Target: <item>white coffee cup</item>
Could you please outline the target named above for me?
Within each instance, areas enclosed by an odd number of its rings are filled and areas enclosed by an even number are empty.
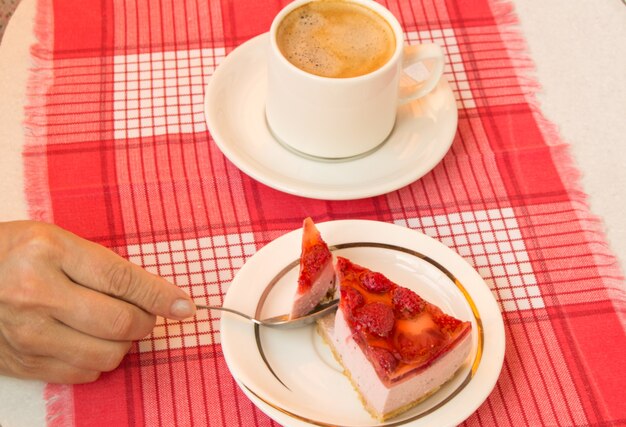
[[[345,78],[323,77],[304,71],[289,62],[281,52],[276,39],[278,26],[290,12],[307,3],[321,0],[295,0],[278,13],[271,24],[268,66],[268,91],[266,103],[266,118],[270,129],[275,138],[287,148],[303,155],[328,160],[343,160],[365,155],[379,147],[391,133],[395,123],[398,106],[427,95],[437,84],[443,72],[444,56],[440,47],[434,44],[404,45],[402,28],[391,12],[373,0],[339,0],[358,4],[369,8],[387,21],[395,37],[395,49],[390,59],[378,69],[363,75]],[[400,78],[408,67],[419,62],[429,65],[429,74],[426,79],[408,86],[400,86]]]

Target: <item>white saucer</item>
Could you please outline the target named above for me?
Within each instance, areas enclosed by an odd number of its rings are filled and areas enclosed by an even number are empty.
[[[485,281],[462,257],[439,242],[419,232],[389,223],[359,220],[344,220],[319,223],[318,228],[334,253],[386,275],[393,281],[415,290],[426,299],[440,306],[445,312],[472,323],[472,349],[466,362],[455,376],[434,394],[407,412],[384,423],[379,423],[369,415],[329,350],[312,325],[298,329],[280,330],[269,328],[260,328],[227,313],[222,314],[220,330],[222,350],[228,367],[242,390],[263,412],[286,427],[337,426],[351,427],[392,426],[416,427],[457,425],[473,413],[489,395],[498,379],[504,358],[505,340],[503,320],[497,303]],[[296,288],[302,231],[298,229],[284,235],[264,246],[238,271],[227,292],[223,305],[262,318],[288,312]]]
[[[333,200],[358,199],[387,193],[409,184],[429,172],[446,155],[456,133],[458,118],[456,103],[451,89],[444,76],[436,88],[426,97],[399,108],[396,126],[389,138],[379,149],[364,157],[344,162],[324,162],[302,157],[284,148],[271,135],[265,120],[265,100],[267,88],[266,50],[268,42],[268,34],[262,34],[242,44],[228,55],[216,70],[208,84],[205,99],[205,115],[210,132],[220,150],[243,172],[262,183],[284,192],[310,198]]]

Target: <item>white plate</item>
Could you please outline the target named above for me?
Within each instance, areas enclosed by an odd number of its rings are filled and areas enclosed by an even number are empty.
[[[391,280],[413,289],[445,311],[461,319],[471,321],[473,345],[470,356],[456,376],[436,393],[408,412],[383,424],[378,423],[363,408],[355,392],[313,326],[292,330],[258,328],[224,312],[221,322],[221,340],[224,357],[231,372],[246,395],[264,412],[281,424],[291,427],[319,425],[357,426],[402,425],[413,427],[457,425],[473,413],[487,397],[496,383],[503,363],[505,343],[503,322],[498,306],[486,284],[474,269],[457,254],[442,244],[421,233],[389,223],[358,220],[344,220],[316,224],[323,237],[335,253],[388,276]],[[224,305],[252,315],[266,317],[287,312],[296,286],[302,231],[298,229],[284,235],[259,250],[239,271],[228,289]]]
[[[220,150],[242,171],[260,182],[284,192],[305,197],[330,200],[356,199],[383,194],[405,186],[426,174],[444,157],[452,143],[456,131],[458,118],[455,98],[444,76],[439,84],[428,96],[399,108],[396,125],[388,140],[368,156],[344,162],[324,162],[302,157],[286,149],[272,137],[265,120],[265,100],[267,88],[266,52],[269,35],[263,34],[245,42],[228,55],[216,70],[208,84],[205,99],[205,115],[210,132]]]

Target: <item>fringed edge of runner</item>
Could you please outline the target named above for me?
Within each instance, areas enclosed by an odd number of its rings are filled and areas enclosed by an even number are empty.
[[[37,0],[34,26],[36,41],[30,48],[30,73],[27,84],[23,126],[25,142],[22,160],[24,168],[24,183],[29,215],[31,219],[53,223],[53,216],[48,181],[46,119],[46,96],[54,81],[53,69],[54,27],[53,5],[52,0]],[[69,427],[74,425],[74,410],[72,385],[47,384],[44,391],[44,398],[46,405],[46,419],[48,427]]]
[[[48,384],[45,389],[44,396],[46,403],[46,419],[48,427],[68,427],[74,425],[73,386],[69,385],[53,384]]]
[[[31,65],[26,94],[27,101],[24,113],[24,133],[25,143],[23,156],[25,193],[27,198],[28,214],[31,219],[48,222],[53,222],[53,216],[48,181],[48,169],[46,153],[46,142],[45,101],[48,90],[53,85],[53,72],[52,61],[54,37],[53,32],[53,7],[52,0],[37,0],[34,29],[37,42],[30,48]]]
[[[592,212],[588,196],[581,185],[582,174],[571,151],[571,146],[561,135],[558,126],[549,120],[542,111],[538,95],[542,88],[536,77],[536,67],[529,54],[529,47],[519,28],[520,23],[513,4],[506,0],[492,0],[492,9],[498,26],[505,30],[500,32],[505,39],[509,55],[516,66],[517,79],[524,92],[524,96],[534,116],[538,127],[551,151],[554,163],[571,197],[573,207],[581,223],[583,231],[594,248],[595,265],[608,295],[612,301],[626,304],[626,289],[624,272],[608,243],[605,224],[601,218]],[[622,307],[615,307],[615,311],[626,332],[626,315]]]

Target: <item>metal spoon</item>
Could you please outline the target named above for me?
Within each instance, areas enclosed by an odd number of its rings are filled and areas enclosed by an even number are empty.
[[[338,306],[339,300],[336,299],[329,302],[320,304],[310,313],[304,316],[290,320],[289,318],[289,314],[285,314],[260,320],[233,309],[221,306],[209,306],[196,304],[196,307],[204,309],[225,311],[242,317],[258,325],[275,328],[283,328],[285,329],[301,327],[313,323],[318,319],[334,311]]]

